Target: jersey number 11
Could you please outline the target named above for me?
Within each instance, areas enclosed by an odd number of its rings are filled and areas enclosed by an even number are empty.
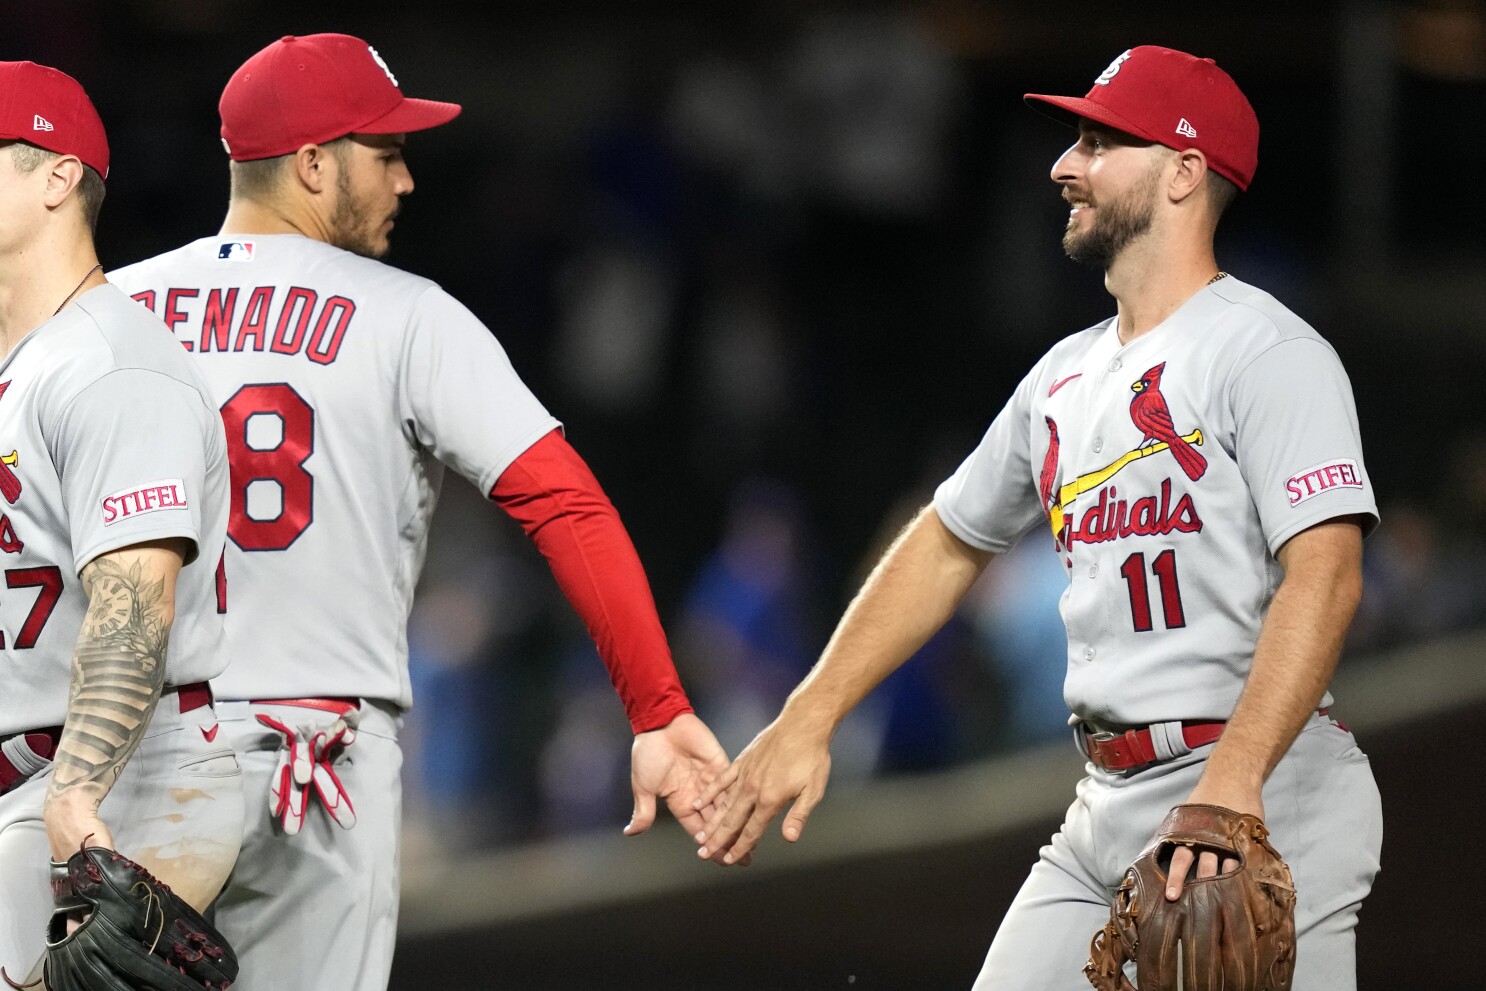
[[[1178,579],[1174,549],[1167,549],[1158,554],[1151,563],[1150,570],[1157,577],[1165,629],[1184,628],[1185,622]],[[1127,583],[1134,630],[1138,632],[1150,632],[1154,627],[1146,571],[1145,555],[1142,551],[1130,555],[1119,569]]]

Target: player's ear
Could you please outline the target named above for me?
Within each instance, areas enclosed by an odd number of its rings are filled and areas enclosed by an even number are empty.
[[[1174,167],[1168,187],[1168,194],[1174,202],[1184,201],[1202,186],[1208,167],[1205,155],[1197,148],[1173,153]]]
[[[330,160],[332,156],[324,146],[316,144],[307,144],[302,146],[294,153],[293,160],[294,173],[301,185],[311,192],[318,193],[327,189],[332,181],[330,174]]]
[[[70,155],[61,155],[48,164],[44,194],[44,202],[48,208],[54,208],[60,205],[82,182],[84,166],[77,157]]]

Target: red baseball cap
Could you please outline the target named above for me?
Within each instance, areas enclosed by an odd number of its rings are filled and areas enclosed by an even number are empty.
[[[1081,117],[1180,151],[1196,148],[1204,153],[1211,168],[1246,191],[1256,170],[1259,128],[1254,110],[1231,77],[1211,60],[1158,46],[1139,46],[1120,54],[1096,79],[1084,98],[1031,94],[1023,97],[1033,108],[1066,123]]]
[[[300,37],[286,36],[256,53],[233,74],[220,98],[221,136],[231,158],[238,162],[286,155],[309,143],[325,143],[353,133],[389,134],[419,131],[449,122],[462,111],[458,104],[406,98],[383,59],[366,41],[343,34],[318,34]]]
[[[19,140],[59,154],[73,155],[107,179],[109,165],[109,148],[102,122],[81,85],[63,71],[28,61],[0,62],[0,139]]]

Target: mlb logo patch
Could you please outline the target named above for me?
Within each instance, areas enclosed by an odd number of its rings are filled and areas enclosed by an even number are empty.
[[[255,250],[254,242],[248,241],[232,241],[219,244],[218,255],[219,260],[243,262],[252,262]]]

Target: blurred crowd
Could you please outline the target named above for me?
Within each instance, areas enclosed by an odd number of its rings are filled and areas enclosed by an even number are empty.
[[[304,6],[275,1],[157,0],[138,5],[75,2],[13,11],[0,53],[68,66],[93,90],[116,149],[99,249],[110,268],[216,230],[227,181],[215,123],[215,99],[230,69],[279,33],[336,30],[370,38],[413,95],[464,102],[463,118],[408,145],[417,188],[399,219],[391,262],[438,280],[487,322],[612,495],[646,563],[683,679],[699,712],[733,753],[768,721],[820,651],[842,609],[887,542],[967,453],[1023,374],[1053,341],[1109,315],[1100,277],[1063,259],[1057,238],[1066,212],[1046,174],[1069,135],[1021,105],[1021,93],[1077,90],[1126,45],[1157,42],[1217,56],[1249,92],[1265,128],[1257,183],[1226,217],[1217,242],[1223,267],[1292,306],[1336,346],[1352,376],[1383,525],[1366,545],[1366,589],[1346,661],[1486,621],[1486,419],[1473,401],[1486,346],[1481,310],[1451,304],[1479,283],[1480,230],[1432,180],[1444,134],[1454,161],[1479,161],[1486,130],[1461,126],[1453,107],[1482,104],[1480,67],[1432,73],[1419,51],[1341,51],[1350,4],[1275,29],[1263,18],[1190,18],[1133,37],[1090,4],[1076,27],[1027,5],[976,2],[753,3],[680,14],[656,4],[531,12],[498,4],[435,17],[438,1]],[[448,479],[410,629],[415,706],[406,728],[409,857],[430,835],[443,852],[623,824],[629,815],[627,721],[585,632],[520,530],[460,479]],[[990,568],[950,624],[855,713],[836,739],[833,788],[881,774],[917,772],[1066,736],[1059,564],[1040,528]],[[1359,142],[1376,160],[1358,163],[1341,105],[1390,130]],[[1342,86],[1367,86],[1370,102],[1339,98]]]

